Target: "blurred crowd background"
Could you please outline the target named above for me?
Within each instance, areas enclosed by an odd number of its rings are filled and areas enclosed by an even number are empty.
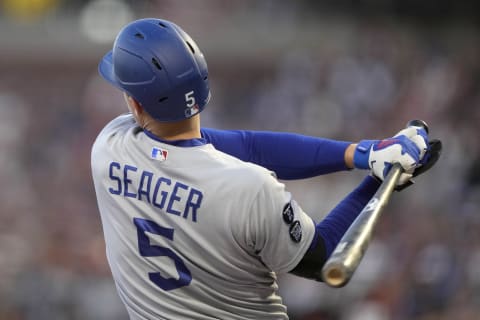
[[[90,148],[100,129],[111,119],[126,110],[120,93],[98,77],[96,68],[99,59],[109,50],[120,27],[131,20],[144,17],[158,17],[174,21],[185,29],[203,50],[209,64],[213,98],[202,116],[203,125],[217,128],[286,131],[350,141],[391,136],[413,118],[425,119],[431,126],[431,136],[443,139],[444,152],[438,164],[429,174],[419,177],[414,186],[394,195],[379,225],[367,254],[350,284],[340,289],[288,275],[280,277],[280,289],[292,319],[313,320],[480,319],[480,79],[479,4],[472,1],[362,0],[297,1],[211,0],[204,1],[146,0],[0,0],[0,319],[16,320],[67,319],[128,319],[116,293],[106,261],[102,231],[90,174]],[[318,221],[361,180],[365,172],[353,171],[285,183],[306,211]]]

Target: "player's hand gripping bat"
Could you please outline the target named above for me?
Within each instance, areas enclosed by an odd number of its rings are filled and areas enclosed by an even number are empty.
[[[341,287],[348,283],[364,255],[367,248],[375,226],[378,221],[380,216],[388,202],[392,193],[396,188],[397,182],[404,169],[398,163],[393,166],[384,180],[380,187],[349,228],[342,238],[330,257],[325,264],[322,270],[322,275],[323,279],[329,286],[336,287]],[[423,127],[428,134],[429,130],[427,124],[421,120],[413,120],[407,123],[407,127],[412,126]],[[435,159],[427,164],[428,168],[432,167],[438,158],[440,150],[434,154]],[[437,140],[437,147],[441,150],[441,142]]]

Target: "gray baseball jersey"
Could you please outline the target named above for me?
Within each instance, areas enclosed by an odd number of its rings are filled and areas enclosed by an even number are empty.
[[[202,139],[184,140],[167,143],[138,127],[130,114],[113,119],[100,133],[92,149],[92,172],[104,233],[108,260],[119,295],[126,306],[131,319],[288,319],[286,308],[278,294],[276,274],[290,271],[299,263],[312,241],[315,231],[314,223],[302,210],[271,172],[257,165],[241,161],[217,150]]]

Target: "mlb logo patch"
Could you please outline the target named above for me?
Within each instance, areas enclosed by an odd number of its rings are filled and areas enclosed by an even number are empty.
[[[156,147],[153,147],[151,153],[151,158],[160,161],[164,161],[167,159],[168,155],[168,151],[164,149]]]
[[[189,118],[193,116],[198,113],[199,113],[200,108],[199,108],[198,104],[196,104],[190,107],[187,107],[185,110],[185,115],[188,119]]]

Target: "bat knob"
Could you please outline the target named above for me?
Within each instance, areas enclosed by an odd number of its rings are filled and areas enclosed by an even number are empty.
[[[429,129],[427,123],[425,121],[417,119],[413,120],[411,120],[407,123],[407,127],[414,126],[420,127],[424,128],[427,134],[429,133]]]

